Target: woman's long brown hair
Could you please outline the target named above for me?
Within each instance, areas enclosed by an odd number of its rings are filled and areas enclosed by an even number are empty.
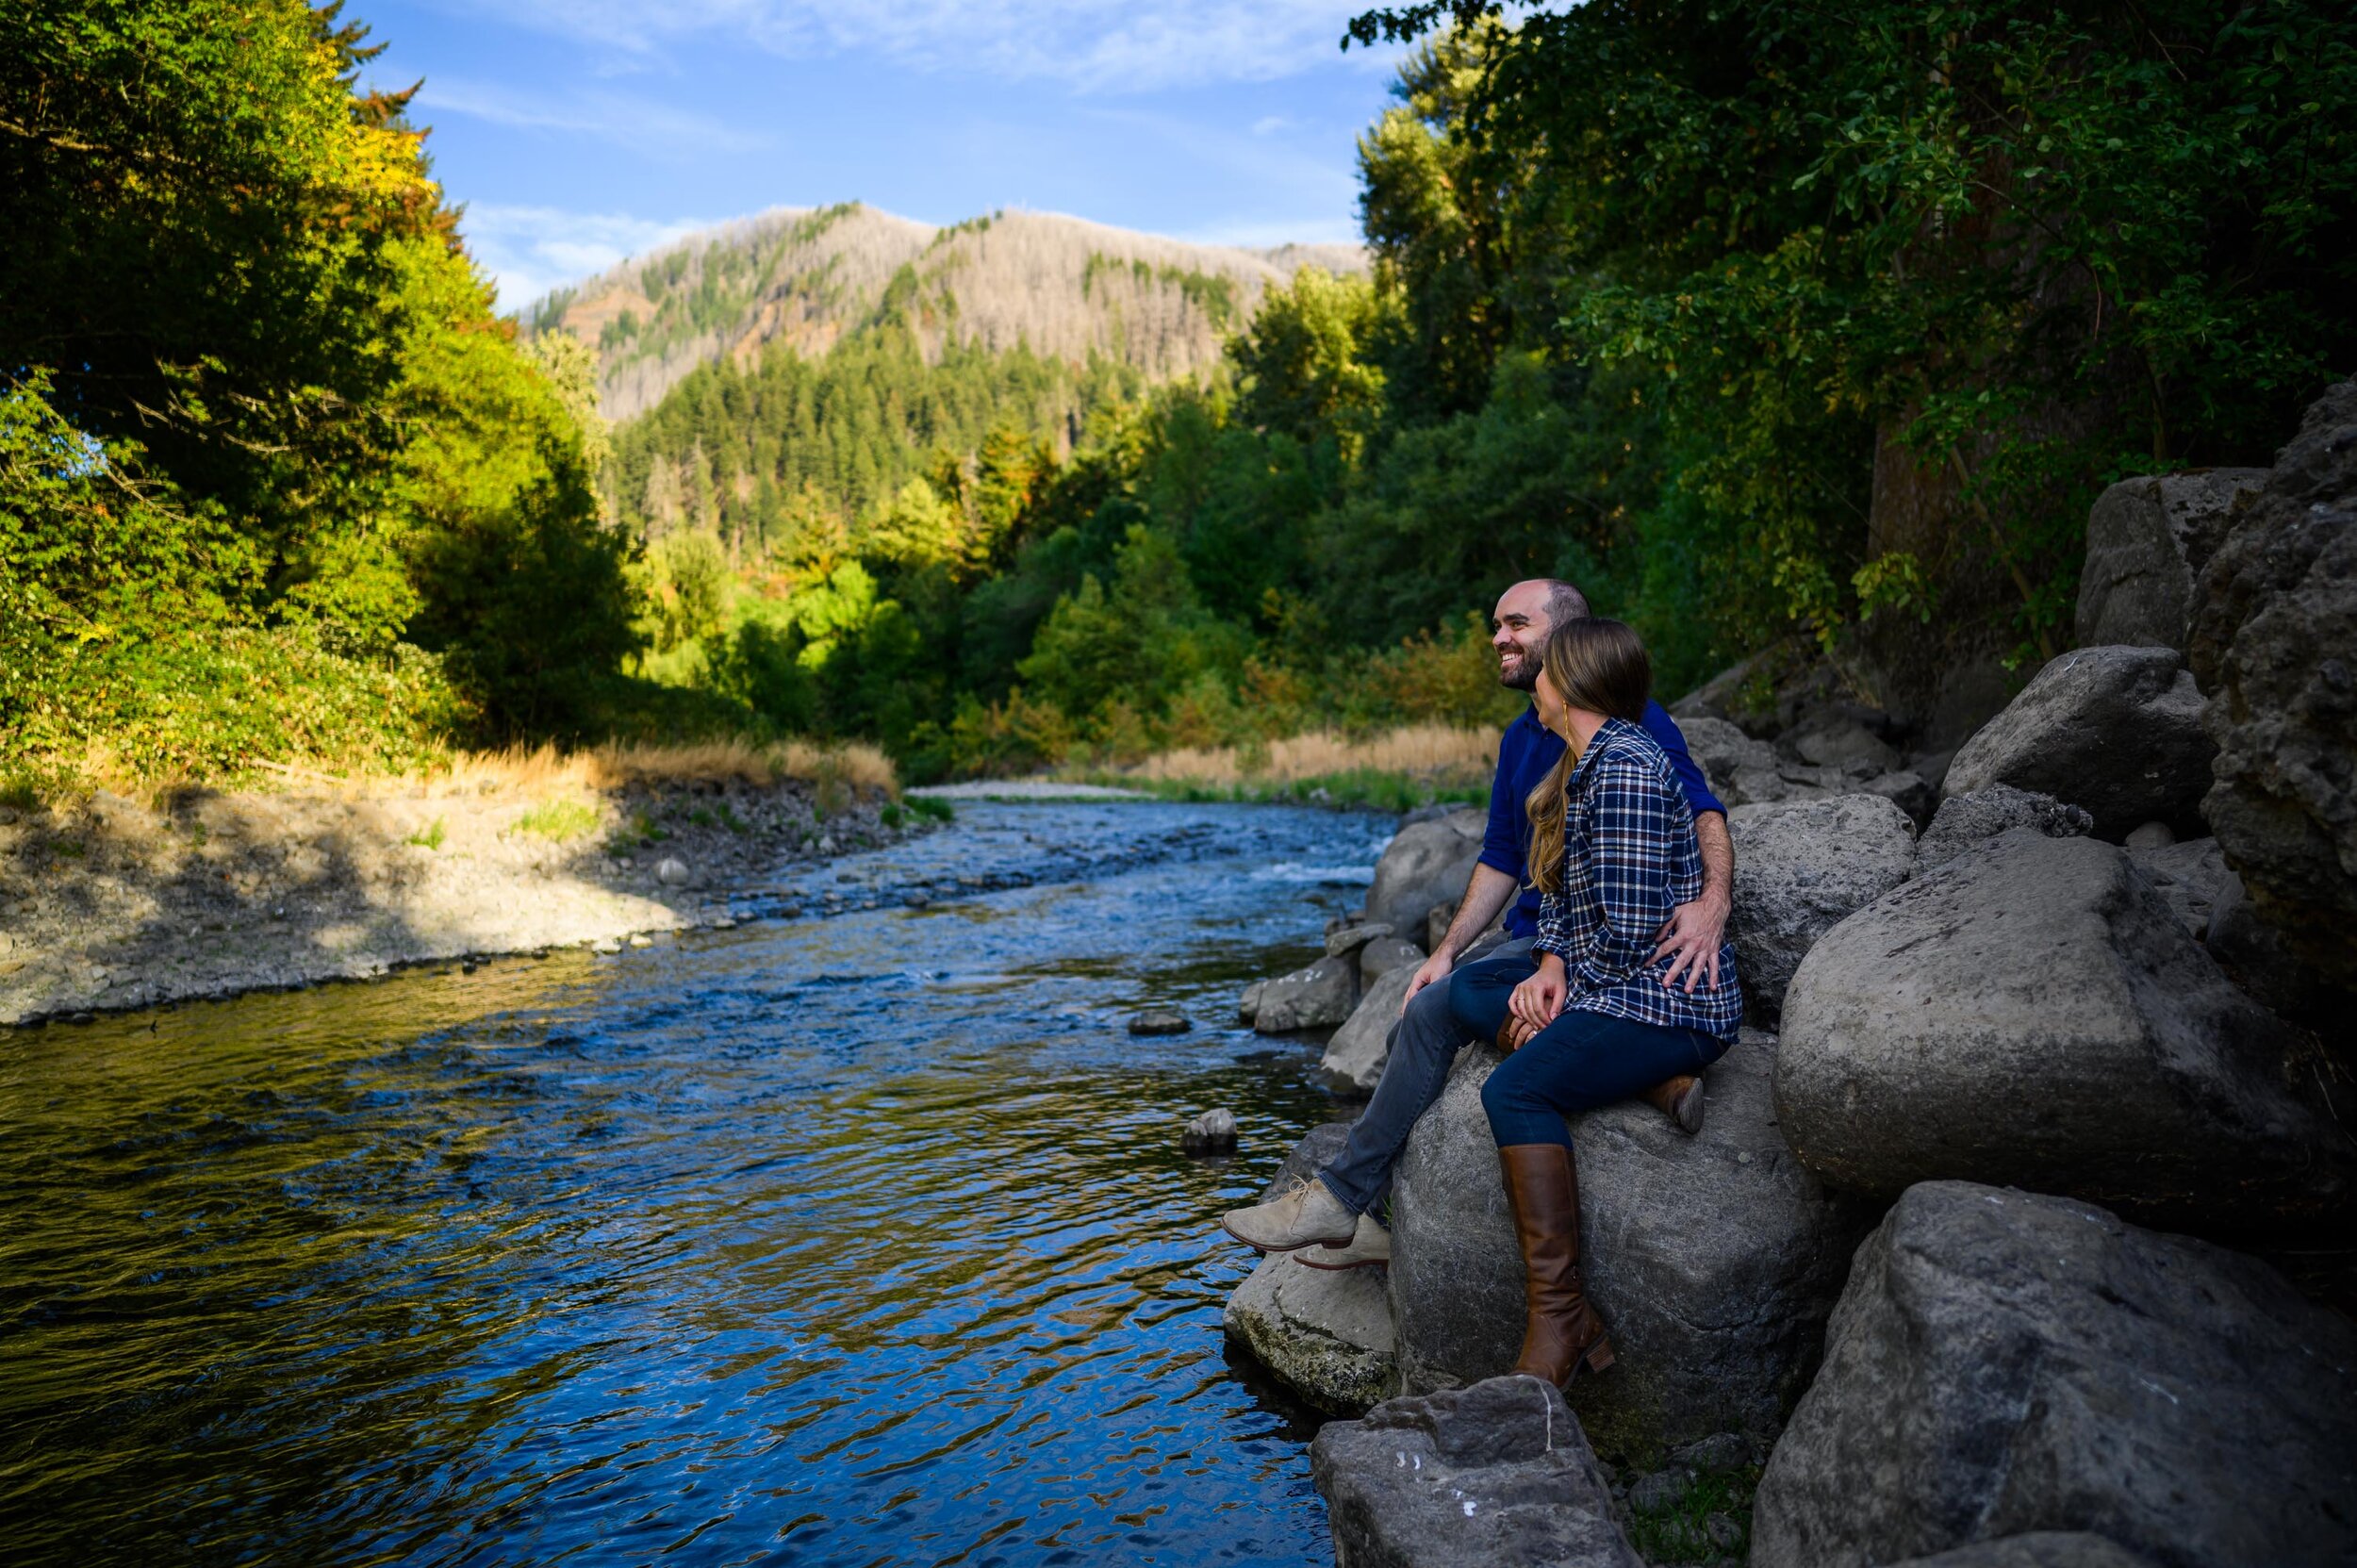
[[[1650,694],[1650,657],[1636,632],[1624,623],[1607,619],[1584,618],[1566,621],[1551,630],[1541,659],[1545,677],[1569,706],[1640,723]],[[1580,751],[1567,747],[1565,754],[1525,799],[1532,837],[1529,866],[1532,881],[1545,893],[1560,892],[1568,784],[1580,758]]]

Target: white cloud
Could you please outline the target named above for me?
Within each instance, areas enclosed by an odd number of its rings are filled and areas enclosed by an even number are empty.
[[[628,94],[596,91],[556,99],[498,84],[459,77],[429,76],[414,101],[422,115],[455,114],[509,126],[552,130],[599,139],[638,153],[658,156],[693,156],[715,152],[759,151],[773,144],[768,136],[733,130],[715,119]]]
[[[1368,0],[475,0],[471,7],[546,32],[632,53],[653,53],[668,42],[717,31],[790,58],[869,51],[915,70],[1060,81],[1080,91],[1114,92],[1279,79],[1326,66],[1388,71],[1398,57],[1395,45],[1340,54],[1339,42],[1350,19],[1367,8]]]
[[[1293,122],[1280,115],[1267,115],[1256,121],[1251,127],[1252,134],[1257,137],[1268,136],[1291,127]]]
[[[516,312],[557,287],[590,277],[631,256],[644,254],[711,224],[706,220],[650,221],[620,214],[576,213],[550,207],[479,204],[468,206],[460,226],[472,255],[498,284],[501,309]]]

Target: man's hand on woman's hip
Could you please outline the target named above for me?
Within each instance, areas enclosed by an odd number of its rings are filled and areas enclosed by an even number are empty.
[[[1663,984],[1674,987],[1683,975],[1686,992],[1691,996],[1701,985],[1716,991],[1721,982],[1721,950],[1730,905],[1724,897],[1706,890],[1700,899],[1676,907],[1658,933],[1653,962],[1671,955],[1673,961],[1663,975]]]

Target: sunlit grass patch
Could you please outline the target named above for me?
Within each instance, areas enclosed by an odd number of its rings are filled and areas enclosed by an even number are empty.
[[[1405,811],[1434,801],[1475,801],[1485,800],[1495,762],[1496,734],[1434,724],[1404,727],[1362,738],[1325,732],[1242,746],[1182,749],[1158,754],[1128,767],[1063,771],[1068,779],[1144,790],[1164,799],[1201,801],[1294,801]]]
[[[596,809],[576,800],[551,799],[525,812],[515,823],[516,831],[539,836],[560,844],[594,832],[601,818]]]
[[[445,817],[437,816],[431,823],[408,835],[404,842],[410,845],[424,848],[430,850],[438,850],[446,841],[447,826]]]
[[[800,740],[762,744],[730,739],[679,744],[625,743],[565,752],[552,746],[454,754],[433,784],[456,792],[538,794],[567,789],[599,791],[632,785],[738,781],[763,787],[788,781],[807,783],[821,791],[898,796],[898,779],[890,759],[876,746],[862,742],[824,745]]]

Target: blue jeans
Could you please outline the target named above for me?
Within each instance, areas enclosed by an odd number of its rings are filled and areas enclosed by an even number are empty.
[[[1387,1060],[1371,1101],[1352,1128],[1343,1152],[1317,1175],[1331,1194],[1353,1213],[1375,1213],[1387,1196],[1397,1160],[1417,1119],[1440,1098],[1460,1048],[1477,1038],[1453,1017],[1449,1004],[1450,985],[1446,981],[1426,987],[1408,1001],[1402,1018],[1392,1028]],[[1490,956],[1470,962],[1520,961],[1525,974],[1530,970],[1530,939],[1525,937],[1474,950]]]
[[[1568,1007],[1557,1019],[1503,1062],[1484,1083],[1481,1098],[1498,1146],[1550,1144],[1572,1147],[1564,1119],[1578,1112],[1624,1100],[1675,1075],[1697,1073],[1725,1052],[1726,1043],[1700,1031],[1652,1024]],[[1508,1015],[1511,991],[1537,969],[1530,954],[1477,962],[1456,970],[1449,982],[1450,1011],[1463,1030],[1478,1038],[1492,1039]]]

